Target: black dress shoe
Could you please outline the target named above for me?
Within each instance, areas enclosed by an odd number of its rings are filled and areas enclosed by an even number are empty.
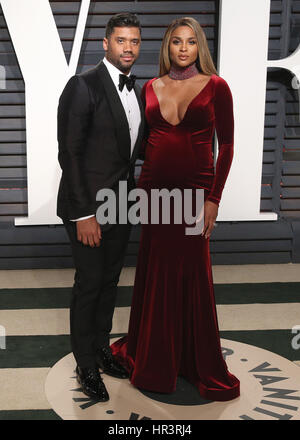
[[[107,374],[114,377],[121,378],[129,378],[129,375],[126,369],[121,365],[119,363],[113,356],[110,347],[102,347],[97,351],[96,356],[96,360],[97,364],[102,371]]]
[[[93,399],[104,402],[109,400],[109,396],[104,383],[97,368],[98,367],[85,368],[81,368],[77,366],[76,369],[77,380],[82,387],[84,394],[85,394]]]

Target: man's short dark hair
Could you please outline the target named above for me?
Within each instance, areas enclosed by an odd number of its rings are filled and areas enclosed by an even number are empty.
[[[107,24],[106,29],[106,33],[105,37],[108,39],[113,32],[115,27],[135,27],[139,28],[141,34],[141,28],[139,20],[137,16],[137,15],[130,13],[118,13],[111,17]]]

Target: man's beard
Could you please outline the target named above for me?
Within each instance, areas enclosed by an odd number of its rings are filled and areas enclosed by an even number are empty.
[[[131,68],[135,61],[134,57],[133,60],[131,64],[130,65],[126,65],[122,64],[122,58],[120,58],[118,62],[118,66],[119,70],[123,72],[130,71]]]
[[[129,72],[131,68],[135,61],[133,54],[127,54],[133,57],[133,60],[131,64],[129,66],[128,64],[126,65],[122,63],[122,57],[117,58],[113,57],[111,57],[109,51],[108,51],[107,55],[109,58],[107,59],[111,60],[112,64],[114,64],[121,72],[126,73],[124,72]]]

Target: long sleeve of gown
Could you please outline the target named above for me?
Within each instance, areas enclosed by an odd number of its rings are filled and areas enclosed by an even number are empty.
[[[212,187],[206,200],[211,200],[219,206],[224,186],[229,173],[233,157],[234,143],[234,126],[233,103],[232,95],[229,87],[227,83],[223,78],[219,77],[216,86],[214,102],[215,114],[215,125],[218,141],[218,155],[216,163],[215,174]]]

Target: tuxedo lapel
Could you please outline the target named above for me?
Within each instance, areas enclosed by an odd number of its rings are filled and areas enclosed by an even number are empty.
[[[137,139],[135,143],[135,144],[132,155],[130,160],[132,164],[134,163],[137,157],[139,151],[139,147],[143,138],[144,132],[144,123],[145,119],[144,114],[144,107],[140,96],[140,92],[137,85],[135,83],[134,90],[137,99],[141,114],[141,122],[139,128]]]
[[[115,132],[117,140],[119,151],[121,157],[128,161],[130,159],[131,143],[130,136],[129,127],[126,115],[122,104],[117,91],[108,71],[106,67],[102,61],[98,65],[97,71],[104,86],[105,93],[110,107],[114,122],[115,128]]]

